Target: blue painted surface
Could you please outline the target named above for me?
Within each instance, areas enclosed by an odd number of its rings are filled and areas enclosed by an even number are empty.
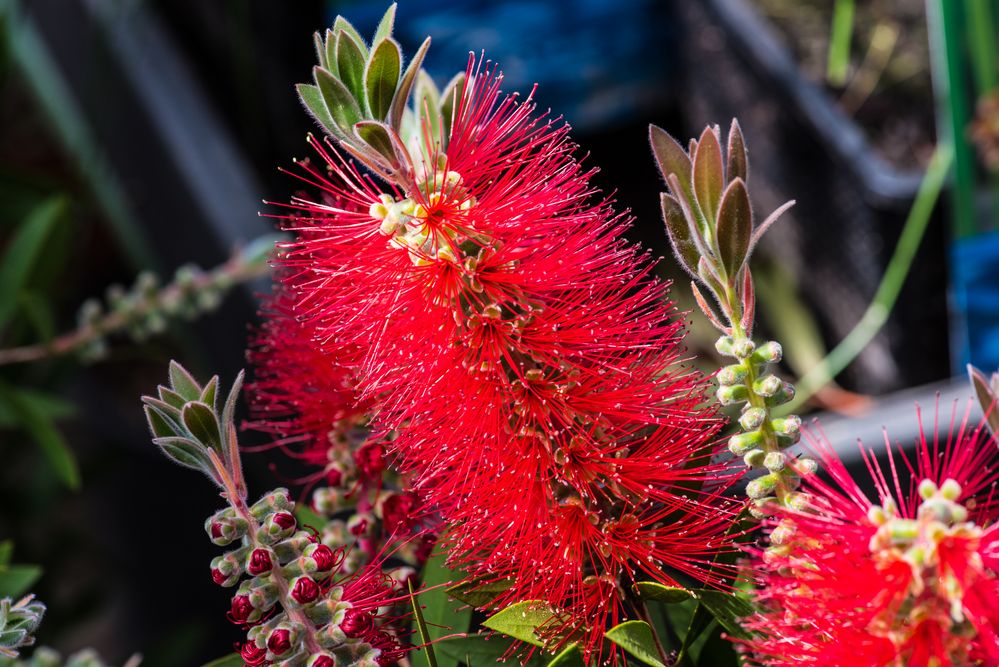
[[[953,339],[955,343],[955,358],[959,362],[958,371],[969,362],[987,372],[999,370],[999,230],[956,241],[951,250],[952,295],[957,314]]]

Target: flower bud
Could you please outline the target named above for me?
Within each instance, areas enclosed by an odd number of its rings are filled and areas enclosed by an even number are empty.
[[[760,445],[763,439],[762,434],[758,431],[752,431],[747,433],[738,434],[729,438],[728,445],[730,452],[737,456],[741,456]]]
[[[288,512],[293,511],[294,505],[290,497],[289,490],[282,488],[278,488],[267,494],[260,499],[250,508],[250,512],[253,517],[259,520],[263,520],[269,513],[285,511]]]
[[[717,400],[723,405],[730,405],[743,402],[748,399],[748,389],[743,385],[724,385],[719,387],[716,393]]]
[[[248,595],[240,594],[232,598],[229,617],[232,622],[239,624],[251,622],[255,614],[258,613],[251,603]]]
[[[758,347],[751,357],[753,361],[759,363],[776,363],[782,360],[782,349],[780,344],[775,341],[768,341]]]
[[[744,411],[739,420],[740,426],[746,431],[753,431],[759,428],[763,423],[767,415],[766,411],[762,408],[751,408]]]
[[[777,475],[771,474],[766,474],[751,481],[747,484],[746,491],[747,495],[752,499],[759,499],[765,496],[772,495],[777,486],[779,479]]]
[[[923,479],[918,486],[918,493],[923,500],[929,500],[937,494],[938,488],[936,484],[931,479]]]
[[[257,539],[265,544],[273,544],[282,539],[291,535],[296,525],[294,516],[286,512],[278,512],[269,515],[261,526],[258,532]]]
[[[944,499],[954,502],[960,498],[962,491],[961,485],[955,479],[947,478],[940,487],[940,492]]]
[[[362,446],[354,452],[354,461],[361,476],[369,480],[373,480],[380,477],[383,471],[385,466],[383,449],[380,443],[374,442],[369,442]]]
[[[240,656],[244,663],[244,665],[253,666],[263,665],[266,658],[266,649],[257,647],[255,643],[248,641],[243,644],[240,652]]]
[[[771,496],[768,496],[751,501],[753,502],[747,507],[749,512],[755,519],[764,519],[772,515],[775,508],[778,502],[776,497]]]
[[[414,513],[416,498],[412,493],[391,493],[382,499],[378,506],[382,518],[384,531],[388,535],[404,535],[409,533],[415,522]]]
[[[774,396],[782,388],[782,382],[776,375],[769,375],[765,377],[757,380],[753,384],[754,392],[761,396],[768,397]]]
[[[371,629],[373,622],[369,613],[353,608],[347,611],[343,620],[340,624],[340,629],[349,637],[357,638],[361,637]]]
[[[314,490],[311,504],[313,509],[319,514],[328,516],[334,514],[342,508],[342,493],[339,489],[326,487],[321,487]]]
[[[747,338],[741,338],[743,339],[736,340],[733,345],[733,352],[735,356],[741,360],[749,358],[752,355],[756,348],[755,343],[751,340]]]
[[[314,601],[319,597],[320,591],[319,587],[314,580],[306,576],[298,578],[294,581],[290,595],[297,602],[303,605]]]
[[[734,339],[730,336],[725,335],[718,338],[715,344],[716,351],[721,355],[730,357],[735,356],[734,351]]]
[[[218,512],[205,521],[205,529],[212,542],[218,546],[226,546],[245,535],[248,526],[245,520],[236,516],[232,510],[228,508]]]
[[[230,553],[213,558],[211,565],[211,575],[214,582],[218,585],[226,587],[234,585],[238,580],[242,572],[241,564]]]
[[[769,471],[774,473],[783,471],[786,465],[787,461],[786,455],[780,452],[771,452],[766,454],[764,459],[763,464]]]
[[[278,657],[286,654],[290,652],[292,648],[292,634],[290,629],[281,627],[274,630],[267,639],[267,648],[270,653]]]
[[[786,382],[782,382],[780,389],[773,394],[772,396],[766,397],[766,404],[771,407],[779,406],[793,399],[795,395],[795,388],[793,384]]]
[[[759,448],[755,448],[745,453],[743,457],[744,463],[751,468],[757,468],[763,466],[767,455],[765,451]]]
[[[306,550],[305,555],[311,559],[315,566],[315,573],[322,574],[330,573],[338,565],[338,559],[335,553],[327,546],[323,544],[316,544]]]
[[[265,548],[257,548],[252,551],[246,566],[246,571],[253,576],[264,574],[271,571],[273,564],[272,551]]]
[[[317,655],[312,658],[307,667],[337,667],[336,659],[331,656],[327,655]]]
[[[815,473],[818,469],[818,464],[814,459],[803,457],[796,460],[794,467],[798,475],[804,477]]]
[[[728,386],[742,383],[745,379],[748,373],[746,366],[742,363],[725,366],[717,373],[716,378],[719,384],[723,386]]]
[[[307,531],[301,530],[289,537],[274,544],[273,548],[280,563],[287,563],[298,558],[314,541],[313,535]]]
[[[368,537],[372,537],[372,531],[374,523],[373,518],[365,514],[356,514],[347,519],[347,528],[349,532],[357,538]]]

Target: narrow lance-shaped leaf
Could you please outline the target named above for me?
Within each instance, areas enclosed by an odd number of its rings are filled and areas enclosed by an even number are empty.
[[[169,365],[169,375],[171,387],[173,390],[187,401],[195,401],[199,399],[201,394],[201,387],[193,377],[184,367],[172,359]]]
[[[461,96],[467,94],[466,87],[466,76],[464,72],[456,74],[445,87],[441,95],[441,116],[443,124],[444,133],[441,138],[445,148],[449,139],[454,118],[454,114],[459,106],[459,100]]]
[[[176,436],[156,437],[152,441],[169,459],[182,466],[201,471],[210,476],[214,477],[211,472],[212,466],[203,446],[189,438]]]
[[[337,59],[337,34],[328,28],[325,33],[325,38],[323,46],[325,55],[320,61],[324,69],[326,69],[336,77],[340,76]]]
[[[397,7],[397,3],[392,3],[384,14],[377,27],[372,41],[372,45],[378,43],[380,39],[392,36]]]
[[[637,620],[623,622],[605,633],[606,638],[622,648],[644,664],[653,667],[667,667],[661,659],[655,642],[653,630],[647,622]]]
[[[669,604],[675,604],[687,601],[696,596],[689,590],[681,587],[666,586],[657,582],[651,581],[643,581],[635,583],[634,587],[637,593],[645,600],[652,600]]]
[[[422,68],[418,73],[414,103],[417,119],[417,132],[427,131],[433,141],[438,141],[441,135],[440,94],[433,80]]]
[[[967,368],[969,376],[971,382],[984,415],[987,416],[986,420],[989,428],[994,435],[999,433],[999,404],[993,390],[991,385],[984,374],[973,366],[969,364]]]
[[[311,116],[316,120],[326,133],[337,136],[339,131],[328,110],[317,85],[296,83],[296,90],[302,103]]]
[[[431,37],[427,37],[422,44],[410,62],[395,92],[391,103],[389,121],[391,126],[398,131],[401,126],[403,115],[408,103],[414,85],[421,70],[422,64],[431,42]]]
[[[63,483],[71,489],[76,490],[80,485],[80,475],[77,462],[67,442],[51,420],[44,412],[40,411],[35,403],[24,399],[17,389],[4,383],[0,383],[0,401],[6,403],[24,430],[39,447],[51,466]]]
[[[364,80],[366,56],[360,44],[349,34],[345,32],[338,32],[336,39],[336,58],[339,78],[358,103],[364,113],[368,111],[364,86]]]
[[[748,183],[748,159],[743,135],[737,119],[733,118],[728,136],[726,174],[726,179],[730,182],[737,178],[741,178],[744,182]]]
[[[689,232],[688,237],[695,245],[697,252],[697,261],[708,260],[714,256],[702,235],[702,231],[696,221],[696,215],[691,207],[691,203],[687,200],[686,196],[681,195],[675,198],[682,210],[684,219],[687,223]],[[667,179],[673,192],[682,192],[679,177],[675,174],[671,174]]]
[[[367,59],[368,53],[366,42],[358,30],[346,19],[342,16],[338,15],[335,20],[332,29],[334,34],[344,33],[348,35],[359,49],[362,56],[362,62]]]
[[[693,156],[693,189],[696,196],[697,204],[709,227],[713,227],[716,217],[724,184],[723,164],[720,144],[714,129],[708,127],[703,131]]]
[[[186,404],[182,411],[182,419],[185,426],[193,437],[204,446],[222,454],[222,440],[217,415],[208,405],[200,402],[193,401]]]
[[[321,32],[317,31],[313,35],[313,42],[317,60],[322,68],[323,67],[329,69],[329,63],[326,49],[326,45]]]
[[[747,190],[741,178],[736,178],[726,189],[722,198],[717,219],[717,241],[722,265],[728,277],[733,280],[747,258],[753,227],[752,211]]]
[[[395,149],[387,126],[383,123],[375,121],[362,121],[355,124],[354,129],[355,135],[362,141],[386,159],[390,165],[396,164],[396,158]]]
[[[354,124],[361,120],[362,114],[360,107],[354,97],[344,84],[338,80],[329,72],[316,66],[313,72],[316,83],[322,98],[323,105],[328,115],[343,134],[349,134]]]
[[[368,107],[372,117],[377,120],[385,120],[388,116],[399,81],[401,70],[401,50],[398,44],[391,38],[384,38],[374,46],[365,68],[364,77],[364,84]]]
[[[795,200],[790,200],[771,213],[754,231],[751,237],[750,246],[750,253],[765,233],[781,216],[785,212],[796,204]]]
[[[668,193],[661,193],[661,205],[665,226],[673,251],[680,265],[696,279],[696,268],[699,255],[697,245],[692,239],[689,224],[678,201]]]
[[[34,209],[28,217],[22,222],[0,261],[0,329],[8,322],[15,312],[19,296],[27,282],[33,268],[42,257],[46,242],[66,208],[66,203],[61,199],[55,198],[46,201]]]
[[[669,183],[670,174],[676,174],[681,188],[688,201],[694,200],[691,182],[691,160],[680,144],[664,130],[654,125],[650,125],[649,132],[650,144],[662,176]],[[674,196],[679,197],[679,193],[673,192]]]

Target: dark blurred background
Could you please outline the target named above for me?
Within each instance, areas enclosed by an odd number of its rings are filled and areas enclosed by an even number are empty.
[[[863,80],[838,86],[823,81],[831,3],[768,0],[454,1],[401,0],[395,34],[408,54],[429,34],[434,40],[425,66],[441,85],[466,65],[469,51],[483,52],[505,72],[504,90],[525,93],[538,83],[537,104],[568,120],[588,164],[601,168],[595,180],[636,216],[634,237],[658,255],[668,255],[657,204],[661,184],[647,145],[650,121],[682,139],[739,116],[751,151],[750,187],[759,219],[790,197],[799,203],[767,240],[757,259],[763,335],[778,335],[788,349],[788,376],[804,374],[859,321],[891,256],[937,138],[930,42],[923,1],[861,3],[850,69]],[[0,0],[0,249],[9,242],[34,208],[54,197],[66,205],[9,323],[0,333],[3,348],[72,328],[81,302],[150,268],[165,277],[186,261],[208,268],[224,261],[234,247],[271,230],[260,199],[283,200],[298,186],[276,169],[307,153],[305,133],[318,131],[299,104],[292,85],[308,80],[314,59],[311,35],[341,12],[368,36],[386,8],[382,2],[223,0]],[[33,589],[50,607],[39,639],[66,652],[93,645],[114,665],[141,651],[149,667],[200,664],[229,651],[241,633],[222,620],[230,595],[210,582],[208,562],[217,553],[200,526],[217,504],[210,486],[168,462],[149,444],[137,397],[165,379],[167,360],[177,358],[203,377],[218,372],[226,385],[243,365],[247,329],[254,321],[260,281],[233,292],[218,311],[142,344],[113,340],[109,357],[89,367],[68,358],[0,368],[0,383],[42,394],[44,413],[79,461],[83,486],[67,491],[36,446],[37,434],[0,401],[0,536],[14,540],[16,562],[42,564],[45,574]],[[948,332],[950,207],[938,204],[889,323],[830,389],[819,395],[819,406],[844,412],[865,408],[868,425],[890,421],[874,398],[907,389],[929,397],[967,354]],[[258,490],[297,473],[285,461],[250,455],[251,486]],[[692,309],[686,280],[667,258],[660,271],[678,280],[675,296],[682,310]],[[693,314],[692,352],[711,354],[712,332]],[[871,47],[896,31],[885,62],[872,71]]]

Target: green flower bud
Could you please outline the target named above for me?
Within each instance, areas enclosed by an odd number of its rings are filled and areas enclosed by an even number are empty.
[[[716,396],[719,402],[723,405],[730,405],[746,401],[748,397],[748,389],[743,385],[734,385],[732,386],[722,386],[717,389]]]
[[[728,447],[731,453],[737,456],[745,455],[749,451],[761,445],[763,441],[762,433],[757,430],[735,435],[729,438],[728,443]]]
[[[746,491],[747,495],[752,499],[756,500],[773,494],[779,482],[779,477],[771,473],[757,478],[751,481],[747,484]]]
[[[758,448],[748,451],[743,457],[746,465],[751,468],[757,468],[763,465],[767,455],[764,450]]]
[[[767,412],[762,408],[749,408],[743,412],[739,419],[740,426],[746,431],[754,431],[760,428],[767,416]]]

